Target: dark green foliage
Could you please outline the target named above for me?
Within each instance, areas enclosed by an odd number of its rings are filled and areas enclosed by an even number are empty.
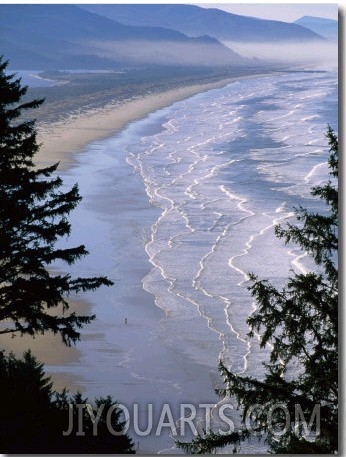
[[[186,452],[205,453],[232,443],[236,450],[242,441],[251,436],[245,420],[252,411],[251,430],[265,437],[270,450],[275,453],[335,453],[338,448],[338,267],[337,263],[338,245],[338,140],[332,129],[328,126],[327,135],[330,147],[330,179],[324,186],[312,188],[312,194],[322,199],[326,203],[325,212],[313,213],[302,207],[294,209],[299,226],[290,224],[286,227],[276,226],[275,234],[287,243],[293,242],[309,253],[316,265],[316,271],[305,274],[292,273],[283,289],[279,290],[268,281],[259,279],[252,274],[250,291],[257,303],[257,308],[247,321],[250,327],[249,337],[255,337],[255,332],[260,334],[260,344],[263,349],[267,344],[271,345],[270,362],[265,365],[266,373],[264,380],[232,374],[221,362],[219,367],[226,386],[224,390],[217,392],[223,397],[235,398],[241,408],[244,427],[241,435],[234,433],[224,436],[209,432],[194,439],[192,443],[177,443]],[[310,421],[314,416],[314,411],[321,421],[316,439],[311,440],[304,436]],[[268,416],[268,411],[276,405],[283,405],[284,409],[278,407]],[[311,421],[310,431],[317,425],[317,421]],[[297,411],[300,418],[304,417],[306,421],[296,421]],[[262,406],[253,410],[255,404]]]
[[[240,445],[242,441],[250,436],[247,430],[243,430],[223,435],[216,433],[211,430],[209,430],[206,434],[205,430],[203,435],[199,434],[193,438],[191,442],[186,442],[176,441],[176,445],[183,450],[186,454],[211,454],[215,453],[215,450],[218,449],[223,448],[227,446],[231,446],[232,453],[237,453],[240,449]]]
[[[0,450],[4,453],[42,453],[46,454],[55,453],[98,453],[134,453],[132,441],[127,434],[123,433],[125,424],[121,419],[121,411],[117,407],[117,402],[113,401],[111,397],[95,399],[95,406],[87,406],[87,400],[79,393],[69,396],[66,390],[61,393],[53,392],[51,380],[46,377],[42,366],[28,350],[20,360],[11,353],[8,357],[0,351],[0,398],[2,409],[0,420]],[[73,408],[73,430],[65,437],[63,433],[69,430],[69,408]],[[94,429],[90,413],[97,418],[97,413],[101,410],[103,404],[102,414]],[[78,405],[84,405],[81,410],[83,419],[78,422]],[[107,424],[107,413],[111,407],[113,411]],[[112,430],[117,431],[119,435],[113,436]]]
[[[122,420],[122,410],[117,407],[117,402],[113,401],[111,396],[96,398],[93,406],[79,393],[69,397],[65,392],[56,395],[55,405],[59,405],[63,420],[62,424],[65,435],[62,439],[59,435],[54,449],[58,449],[62,453],[68,452],[77,453],[91,453],[95,454],[104,453],[135,453],[133,448],[134,444],[132,440],[124,431],[126,425],[126,421]],[[69,407],[73,412],[73,430],[67,430],[70,419]],[[83,428],[80,424],[80,414],[79,409],[82,404],[86,405],[82,408]],[[47,449],[52,450],[52,446],[48,443]]]
[[[58,164],[45,168],[37,168],[32,160],[39,147],[36,141],[35,121],[21,122],[21,116],[29,109],[36,108],[42,104],[42,99],[20,104],[21,100],[28,88],[21,86],[20,80],[5,73],[7,63],[0,57],[0,323],[0,334],[16,332],[33,335],[50,331],[60,334],[65,344],[69,345],[79,339],[79,329],[92,320],[95,316],[78,316],[73,312],[69,312],[68,294],[97,289],[102,285],[113,284],[105,277],[73,278],[68,274],[53,274],[52,269],[55,261],[62,261],[70,265],[89,253],[84,246],[61,249],[55,248],[55,243],[60,239],[65,239],[70,233],[71,227],[67,217],[81,200],[77,185],[67,192],[61,192],[62,180],[55,174]],[[58,307],[59,313],[50,311]]]
[[[105,277],[73,278],[68,274],[53,274],[54,262],[62,261],[70,265],[88,253],[83,245],[72,248],[54,248],[57,241],[68,237],[71,227],[67,217],[80,201],[77,184],[67,192],[61,192],[62,180],[55,174],[58,164],[42,169],[35,166],[33,158],[39,147],[36,141],[35,121],[23,121],[24,111],[41,106],[42,99],[19,104],[27,90],[14,75],[5,75],[7,63],[0,59],[0,334],[13,333],[34,335],[48,331],[60,334],[65,344],[69,345],[79,339],[79,329],[92,320],[95,316],[78,316],[69,310],[68,296],[73,293],[96,289],[102,285],[113,284]],[[0,352],[0,398],[2,413],[0,420],[0,451],[7,453],[133,453],[133,442],[123,431],[125,425],[120,416],[121,412],[111,397],[96,399],[94,408],[80,394],[70,395],[65,391],[58,393],[52,390],[52,382],[46,377],[42,366],[28,350],[21,359]],[[69,410],[73,410],[74,428],[67,436],[62,435],[69,427]],[[93,427],[93,419],[102,408],[102,414],[98,421],[97,428]],[[76,413],[81,409],[82,414],[79,426]],[[110,433],[110,429],[119,431],[117,437]],[[112,413],[107,421],[107,413],[110,409]]]

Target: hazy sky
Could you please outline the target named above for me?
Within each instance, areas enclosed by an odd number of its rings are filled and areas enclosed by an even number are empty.
[[[196,5],[206,7],[212,7],[225,10],[232,13],[248,16],[252,16],[267,19],[282,20],[280,21],[291,22],[305,15],[322,17],[338,20],[338,4],[329,2],[321,3],[279,3],[281,2],[263,3],[260,2],[246,3],[237,2],[233,3],[212,3],[204,2],[202,3],[196,3]]]
[[[252,16],[265,19],[270,19],[279,20],[287,22],[292,22],[305,15],[323,17],[338,20],[338,3],[330,2],[314,2],[307,0],[303,3],[299,2],[282,3],[278,1],[271,1],[271,3],[263,3],[259,1],[253,1],[250,3],[244,3],[239,1],[223,3],[213,2],[209,0],[203,0],[199,3],[194,3],[184,0],[170,0],[165,2],[164,0],[143,0],[143,3],[169,3],[192,4],[204,7],[212,7],[224,10],[233,13],[248,16]],[[98,3],[94,0],[48,0],[44,2],[41,0],[23,0],[19,3],[70,3],[74,4],[83,3]],[[102,3],[141,3],[137,0],[103,0]],[[11,0],[0,1],[0,3],[12,3]]]

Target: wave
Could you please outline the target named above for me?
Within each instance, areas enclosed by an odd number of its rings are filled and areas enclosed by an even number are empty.
[[[95,144],[80,156],[81,163],[74,172],[68,172],[67,185],[79,181],[81,194],[86,197],[73,216],[72,242],[84,239],[91,253],[78,267],[76,274],[104,274],[115,279],[114,291],[97,291],[90,296],[97,318],[82,341],[83,363],[63,367],[63,371],[80,375],[88,380],[88,395],[113,394],[130,402],[151,402],[159,409],[165,402],[174,405],[192,401],[210,403],[215,401],[213,387],[221,387],[216,366],[219,358],[235,373],[264,376],[261,362],[268,361],[268,350],[260,349],[259,336],[249,340],[246,320],[257,307],[248,290],[250,271],[280,287],[292,271],[305,272],[314,267],[308,255],[293,246],[288,246],[274,236],[274,225],[294,221],[292,208],[301,204],[317,211],[320,205],[310,196],[310,188],[327,178],[326,167],[328,148],[324,135],[327,124],[337,127],[337,74],[303,72],[244,80],[198,95],[152,114],[141,121],[133,123],[114,138]],[[167,449],[171,442],[165,437],[148,437],[150,450]]]
[[[136,171],[142,176],[150,203],[161,209],[161,214],[152,226],[151,237],[145,248],[153,268],[143,280],[143,287],[154,295],[156,304],[165,311],[166,321],[163,325],[173,333],[178,343],[182,318],[190,321],[194,307],[206,330],[214,333],[217,337],[208,351],[227,360],[228,365],[238,372],[254,370],[258,373],[258,363],[251,358],[252,344],[248,341],[246,319],[254,308],[246,288],[249,271],[255,271],[279,284],[283,282],[292,266],[301,271],[307,271],[304,265],[305,253],[295,253],[275,238],[273,226],[293,217],[292,206],[305,202],[310,198],[310,187],[325,174],[326,148],[316,148],[321,142],[327,123],[336,123],[336,119],[326,119],[326,114],[336,108],[337,98],[334,74],[290,74],[241,81],[176,104],[170,110],[162,132],[141,139],[141,146],[135,153],[129,148]],[[191,322],[191,351],[193,352],[194,329]]]

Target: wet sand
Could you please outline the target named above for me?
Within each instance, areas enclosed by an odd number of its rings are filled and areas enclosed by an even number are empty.
[[[102,108],[83,112],[77,116],[71,116],[52,124],[42,122],[37,124],[38,136],[38,143],[42,144],[35,158],[35,162],[38,167],[49,166],[59,161],[58,171],[66,172],[77,164],[76,155],[82,152],[90,143],[108,138],[120,131],[130,123],[143,118],[150,113],[197,94],[213,88],[222,87],[232,81],[243,77],[235,77],[205,84],[199,84],[172,89],[164,92],[140,96],[117,103],[110,103]],[[12,352],[20,358],[25,350],[30,349],[40,362],[44,364],[48,375],[52,377],[55,389],[60,390],[66,386],[70,391],[83,390],[82,378],[71,373],[73,367],[82,364],[82,354],[78,347],[82,344],[87,344],[91,341],[102,337],[93,325],[84,329],[80,344],[70,347],[66,347],[59,336],[48,333],[34,337],[22,336],[0,335],[1,346],[7,353]],[[72,303],[72,308],[82,315],[94,314],[94,305],[84,298],[80,298]],[[103,211],[109,213],[109,207]],[[132,264],[132,268],[136,269],[136,265]],[[101,350],[106,352],[106,347]]]
[[[121,130],[129,123],[142,118],[152,112],[171,105],[175,102],[188,98],[198,93],[212,89],[222,87],[235,80],[261,76],[253,75],[233,77],[215,82],[203,84],[198,84],[172,89],[164,92],[140,96],[117,103],[112,102],[102,108],[83,112],[77,116],[72,116],[61,121],[48,125],[43,123],[38,125],[38,142],[43,144],[36,156],[36,162],[41,165],[49,165],[60,161],[59,170],[67,170],[74,162],[74,153],[79,152],[93,141],[104,139]]]
[[[1,344],[8,351],[12,350],[19,354],[30,347],[54,382],[54,389],[61,390],[64,386],[72,393],[79,390],[92,401],[96,396],[109,395],[131,408],[136,403],[145,409],[150,402],[157,413],[168,400],[179,418],[178,406],[187,402],[214,404],[217,400],[213,389],[219,378],[216,361],[211,366],[203,360],[196,359],[187,349],[177,353],[175,342],[166,331],[165,315],[154,303],[152,295],[143,289],[142,281],[151,269],[144,247],[144,240],[157,216],[156,209],[149,204],[143,183],[126,162],[126,155],[119,150],[127,140],[125,127],[151,113],[202,92],[224,86],[233,81],[259,76],[236,77],[214,83],[193,85],[135,98],[118,104],[111,103],[103,108],[89,111],[50,125],[39,124],[38,141],[43,144],[35,159],[37,166],[47,166],[60,161],[59,171],[63,171],[64,184],[68,188],[78,182],[83,201],[71,215],[72,229],[71,242],[74,246],[82,241],[90,252],[87,263],[79,262],[72,268],[72,276],[106,275],[116,283],[112,288],[104,288],[82,296],[75,305],[81,314],[97,314],[97,319],[83,330],[81,342],[72,348],[64,347],[59,338],[48,334],[34,339],[17,337]],[[159,451],[172,451],[172,440],[166,431],[158,437],[151,434],[141,438],[139,453],[151,453]],[[203,335],[204,326],[197,330]],[[119,142],[121,134],[126,138]],[[135,436],[130,426],[130,435]],[[199,382],[196,389],[196,378]]]
[[[69,347],[63,344],[61,337],[50,332],[43,335],[38,335],[34,337],[27,335],[21,336],[17,334],[12,335],[8,334],[0,335],[0,346],[7,354],[12,352],[18,357],[22,357],[23,353],[30,349],[32,353],[40,363],[44,363],[46,375],[53,381],[53,388],[60,391],[65,387],[72,392],[83,391],[82,379],[78,376],[74,375],[69,375],[63,372],[51,374],[50,372],[52,368],[66,366],[72,364],[80,364],[81,353],[78,347],[78,342],[76,345]],[[91,305],[86,300],[76,299],[70,302],[70,310],[75,312],[80,315],[92,315]]]
[[[233,81],[245,78],[257,77],[261,75],[249,75],[230,78],[211,83],[187,86],[153,94],[140,96],[117,104],[112,102],[100,109],[83,112],[79,115],[49,125],[42,123],[38,125],[38,142],[43,144],[35,158],[35,163],[39,166],[48,166],[60,161],[58,170],[68,174],[78,164],[90,143],[99,142],[121,131],[130,123],[143,118],[150,113],[207,90],[222,87]],[[53,376],[54,388],[59,390],[66,386],[70,391],[85,390],[83,371],[80,367],[87,364],[79,345],[69,348],[63,345],[58,336],[47,334],[34,339],[17,337],[12,339],[7,335],[1,337],[1,345],[7,352],[12,351],[19,355],[25,350],[30,348],[39,361],[45,364],[48,374]],[[141,280],[147,272],[140,267],[138,262],[147,261],[146,258],[129,261],[123,277],[125,282],[129,276],[136,275],[138,284],[137,297],[131,296],[125,286],[115,292],[116,297],[112,298],[113,305],[121,313],[112,324],[112,331],[117,324],[120,353],[126,346],[130,332],[132,341],[136,340],[132,325],[127,326],[124,336],[124,315],[137,315],[147,327],[148,341],[150,341],[150,334],[160,320],[160,311],[149,306],[144,310],[136,305],[151,301],[148,296],[142,297]],[[97,293],[89,301],[81,297],[75,304],[81,314],[90,314],[97,313],[98,319],[83,331],[81,346],[87,347],[96,345],[98,352],[106,357],[109,350],[104,337],[105,326],[109,324],[102,314],[102,309],[97,303]],[[124,202],[124,221],[127,217],[131,224],[135,226],[138,213],[134,210],[142,199],[146,197],[144,193],[133,202]],[[77,239],[82,238],[88,249],[94,240],[83,239],[89,234],[77,233]],[[113,204],[101,198],[95,207],[95,213],[100,211],[100,201],[102,207]],[[113,213],[115,208],[108,206],[101,211],[105,215]],[[134,183],[133,195],[141,190]],[[120,178],[127,182],[129,178],[126,174]],[[113,300],[123,302],[122,306],[115,304]],[[121,205],[121,201],[118,205],[118,212]],[[81,195],[85,196],[81,187]],[[137,255],[137,249],[132,255]],[[113,226],[117,222],[112,220]],[[139,255],[146,257],[144,253]],[[148,316],[148,308],[151,310]],[[117,193],[117,197],[122,193]]]

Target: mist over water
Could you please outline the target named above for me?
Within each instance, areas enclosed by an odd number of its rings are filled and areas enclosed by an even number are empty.
[[[273,234],[276,223],[292,222],[292,207],[301,204],[311,210],[323,210],[323,205],[309,195],[311,187],[325,182],[328,177],[328,147],[324,134],[329,123],[337,132],[337,74],[325,72],[294,72],[286,74],[240,80],[220,89],[211,90],[152,114],[143,120],[132,124],[120,134],[104,142],[96,143],[80,156],[80,164],[67,175],[71,182],[78,180],[84,200],[73,216],[73,230],[92,253],[78,268],[84,273],[108,274],[116,283],[114,289],[98,291],[89,297],[98,318],[79,348],[83,354],[83,365],[68,367],[69,372],[82,375],[89,395],[113,394],[122,402],[154,403],[158,409],[166,402],[177,408],[182,403],[218,403],[213,388],[220,385],[217,369],[219,357],[234,372],[262,377],[263,373],[261,362],[267,360],[268,351],[259,349],[257,340],[248,340],[246,320],[256,307],[247,289],[249,271],[270,280],[277,286],[283,285],[290,271],[308,271],[312,266],[307,256],[293,246],[287,246]],[[141,439],[152,452],[172,450],[173,441],[166,433],[159,437],[149,436]],[[257,441],[243,452],[256,452]],[[128,317],[128,324],[124,326],[124,316]]]
[[[338,43],[334,41],[330,41],[326,40],[325,42],[306,42],[303,47],[300,42],[294,42],[288,43],[279,41],[270,43],[266,42],[247,42],[224,41],[223,44],[243,56],[252,59],[259,59],[263,62],[284,64],[286,68],[312,69],[311,68],[330,71],[337,71],[338,65]]]

